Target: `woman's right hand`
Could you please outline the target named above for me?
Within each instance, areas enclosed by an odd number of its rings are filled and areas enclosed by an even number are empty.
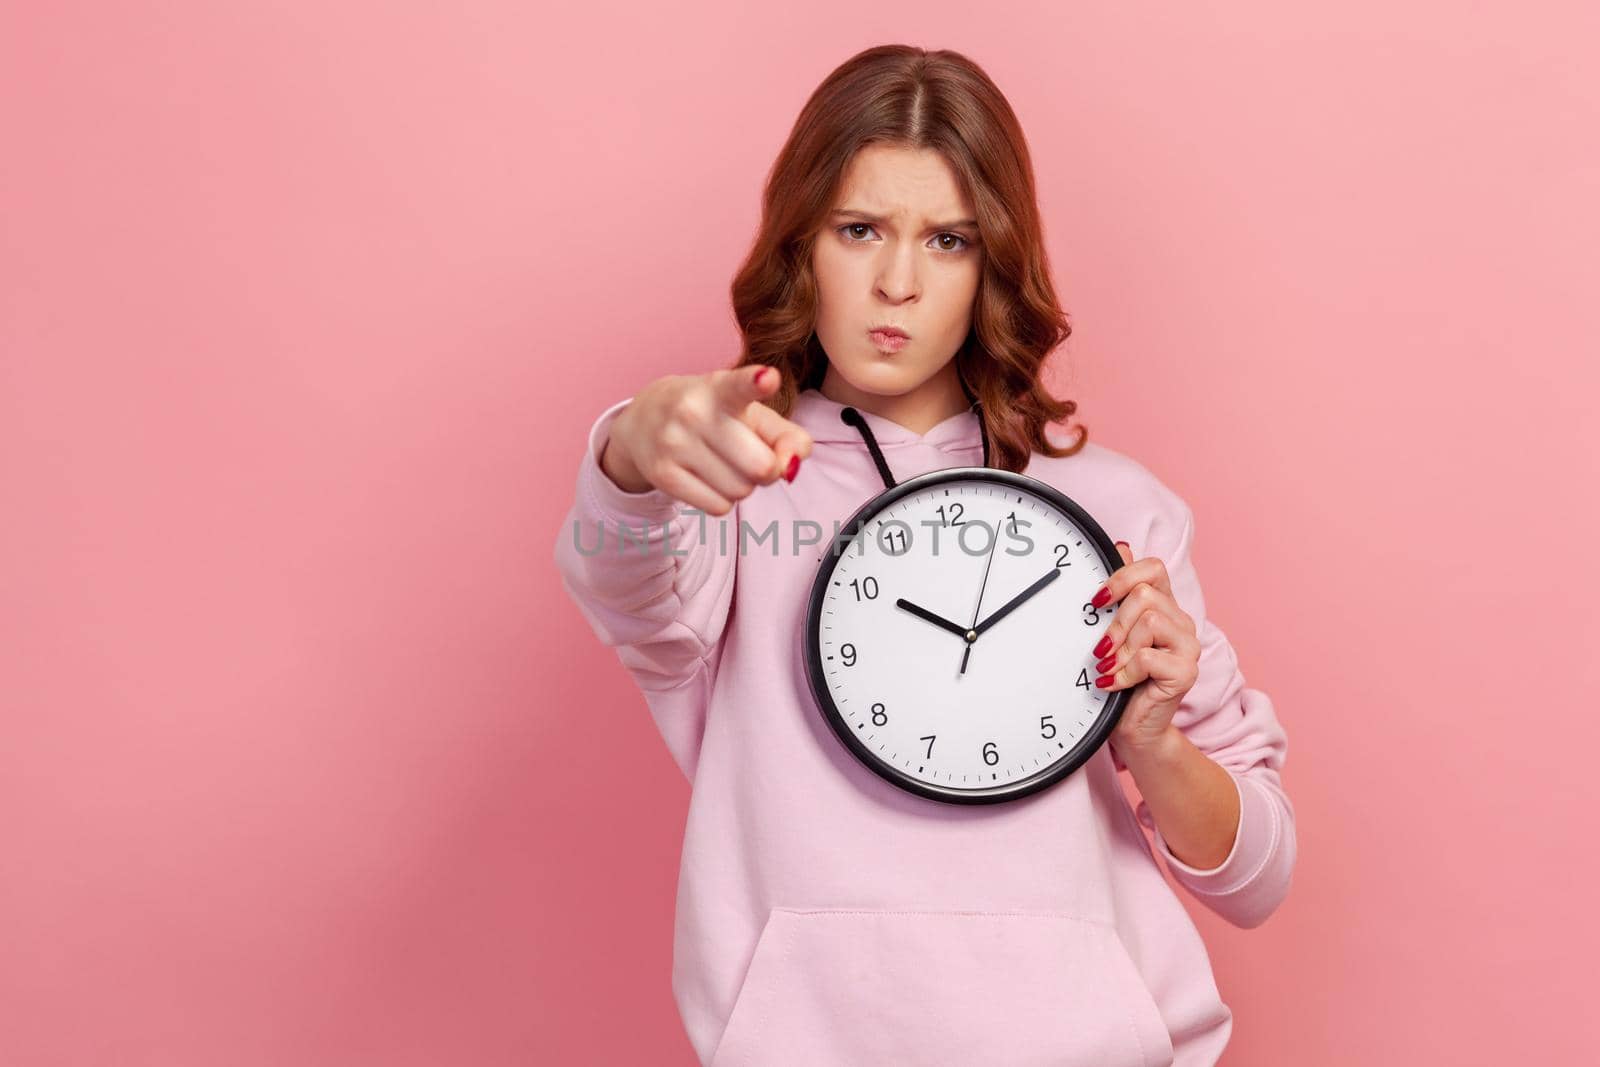
[[[777,390],[781,372],[767,365],[748,365],[699,375],[669,375],[643,388],[614,420],[599,463],[604,474],[626,492],[644,492],[654,488],[707,513],[720,516],[731,512],[733,502],[787,474],[792,479],[790,460],[809,456],[813,442],[807,431],[761,402]]]

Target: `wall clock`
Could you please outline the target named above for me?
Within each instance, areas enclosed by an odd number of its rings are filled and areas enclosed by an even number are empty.
[[[807,672],[819,712],[848,751],[880,777],[916,795],[952,803],[993,803],[1019,799],[1058,783],[1092,756],[1116,726],[1129,692],[1097,689],[1093,650],[1115,613],[1116,602],[1094,609],[1090,599],[1122,561],[1111,538],[1085,510],[1059,490],[1034,478],[986,466],[935,470],[896,484],[858,411],[845,407],[841,417],[861,429],[887,486],[846,521],[819,563],[809,599],[804,635]]]

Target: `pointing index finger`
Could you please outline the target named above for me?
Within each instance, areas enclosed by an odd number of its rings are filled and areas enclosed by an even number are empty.
[[[753,364],[716,372],[713,381],[719,403],[726,411],[737,416],[753,401],[761,400],[775,392],[781,376],[775,368],[762,364]]]
[[[784,417],[763,403],[749,404],[743,420],[774,450],[776,470],[773,477],[784,474],[793,456],[803,460],[811,454],[813,441],[808,432],[800,425]]]

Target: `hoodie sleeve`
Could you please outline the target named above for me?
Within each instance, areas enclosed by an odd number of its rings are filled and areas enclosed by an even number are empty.
[[[1288,892],[1296,854],[1294,811],[1280,780],[1287,747],[1287,737],[1267,693],[1247,687],[1233,648],[1223,631],[1206,616],[1203,595],[1191,556],[1194,540],[1194,520],[1190,507],[1163,485],[1164,505],[1150,538],[1148,552],[1164,560],[1176,601],[1195,622],[1201,647],[1197,680],[1174,714],[1174,722],[1194,744],[1229,772],[1240,796],[1240,823],[1231,852],[1219,866],[1205,871],[1184,863],[1172,853],[1142,799],[1135,810],[1139,822],[1153,832],[1157,849],[1176,880],[1213,912],[1240,928],[1259,927],[1280,904]],[[1125,767],[1120,757],[1113,755],[1118,769]]]
[[[676,763],[692,782],[697,763],[710,689],[718,662],[734,586],[738,505],[726,516],[712,516],[657,489],[632,494],[615,485],[598,464],[615,419],[632,398],[609,406],[592,424],[577,473],[575,497],[559,531],[554,556],[562,584],[600,641],[613,649],[638,686]]]

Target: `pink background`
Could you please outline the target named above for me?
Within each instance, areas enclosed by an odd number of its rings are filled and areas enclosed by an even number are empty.
[[[897,40],[967,51],[998,80],[1030,134],[1058,288],[1077,328],[1055,377],[1097,439],[1137,457],[1193,503],[1208,606],[1286,722],[1301,853],[1291,897],[1262,929],[1236,931],[1189,900],[1237,1019],[1231,1064],[1573,1063],[1593,1051],[1596,690],[1596,322],[1600,101],[1593,4],[1283,3],[1181,5],[856,5],[577,6],[558,23],[528,4],[35,4],[10,7],[0,34],[0,1061],[10,1065],[692,1063],[668,989],[673,900],[687,791],[628,678],[560,591],[550,556],[589,421],[657,375],[725,366],[737,353],[726,288],[755,225],[760,183],[801,102],[827,71],[864,45]]]

